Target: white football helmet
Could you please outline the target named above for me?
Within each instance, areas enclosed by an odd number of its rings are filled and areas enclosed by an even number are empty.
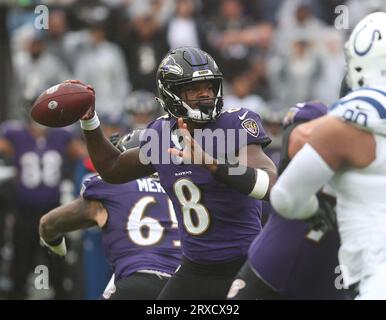
[[[368,15],[357,24],[351,34],[349,39],[345,45],[345,51],[347,66],[347,83],[350,88],[354,90],[364,86],[377,85],[386,86],[386,13],[382,12],[376,12]]]

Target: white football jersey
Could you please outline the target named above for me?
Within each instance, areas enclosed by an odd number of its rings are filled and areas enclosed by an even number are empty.
[[[356,126],[358,126],[366,130],[382,135],[386,135],[386,88],[378,87],[365,87],[351,92],[344,97],[340,99],[331,106],[328,113],[330,115],[342,118]]]
[[[337,172],[331,181],[337,195],[337,217],[341,242],[341,247],[339,251],[339,259],[345,285],[350,285],[357,282],[373,272],[375,268],[386,261],[386,108],[386,92],[378,88],[364,88],[352,92],[333,105],[329,114],[343,118],[364,129],[373,132],[376,143],[376,159],[368,166],[361,169],[353,169]]]

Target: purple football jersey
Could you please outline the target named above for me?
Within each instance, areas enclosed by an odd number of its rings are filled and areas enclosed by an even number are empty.
[[[8,140],[12,145],[15,151],[13,162],[17,169],[18,174],[16,182],[16,205],[20,208],[45,211],[52,209],[60,204],[60,187],[66,156],[66,151],[73,136],[68,130],[62,129],[48,129],[46,137],[42,138],[37,138],[33,137],[25,124],[17,121],[11,121],[4,124],[2,128],[2,136]]]
[[[307,223],[299,220],[288,220],[281,217],[267,203],[270,213],[270,218],[260,234],[253,242],[249,250],[249,263],[262,279],[273,287],[280,293],[291,299],[345,299],[345,290],[338,290],[335,286],[338,275],[335,270],[339,264],[337,254],[340,243],[338,232],[334,230],[323,234],[310,230]],[[327,107],[317,102],[308,102],[295,105],[287,115],[290,123],[300,123],[314,119],[324,115],[327,111]],[[284,146],[288,145],[289,131],[283,138]],[[289,160],[288,155],[282,164],[282,171]]]
[[[227,262],[247,255],[248,248],[261,229],[260,217],[261,213],[261,202],[238,192],[214,179],[211,173],[200,165],[186,164],[173,160],[167,152],[168,147],[180,148],[180,140],[176,131],[176,119],[164,117],[156,120],[148,126],[146,133],[142,138],[141,149],[160,176],[161,183],[173,203],[178,219],[183,254],[191,261],[205,264]],[[204,138],[198,142],[206,152],[219,159],[226,156],[229,160],[229,154],[237,154],[241,147],[250,144],[259,144],[264,147],[270,143],[270,139],[266,135],[258,115],[246,109],[238,108],[223,112],[215,122],[206,123],[204,130],[210,133],[217,133],[218,137],[212,140],[203,134]],[[147,147],[149,143],[154,147],[154,141],[158,142],[152,150]],[[196,131],[194,136],[197,141]]]
[[[108,219],[102,230],[102,238],[103,248],[108,261],[114,272],[116,281],[140,270],[153,270],[173,274],[181,261],[181,253],[177,223],[172,205],[165,192],[158,181],[150,178],[140,179],[123,184],[109,184],[105,182],[98,176],[94,176],[84,181],[81,193],[84,199],[101,201],[108,213]]]
[[[330,231],[323,235],[310,230],[306,222],[285,219],[276,214],[273,208],[270,217],[262,231],[253,242],[249,250],[249,263],[262,279],[288,298],[293,299],[345,299],[345,290],[338,290],[335,286],[338,275],[335,270],[339,264],[337,255],[340,243],[339,236],[336,230]]]

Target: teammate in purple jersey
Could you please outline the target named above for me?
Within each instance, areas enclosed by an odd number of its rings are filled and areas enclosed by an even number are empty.
[[[60,185],[64,178],[64,170],[71,160],[82,158],[86,153],[84,144],[69,131],[64,129],[48,129],[31,121],[27,122],[17,121],[10,121],[3,124],[0,136],[0,152],[9,158],[16,169],[17,174],[15,180],[14,202],[15,222],[13,233],[14,256],[11,269],[11,277],[13,281],[13,289],[9,298],[18,299],[25,299],[27,275],[34,271],[39,245],[39,240],[36,233],[40,217],[46,212],[60,204]],[[66,295],[62,282],[66,272],[64,262],[50,257],[49,261],[52,265],[51,280],[55,288],[55,297],[63,299]]]
[[[228,294],[228,298],[237,300],[262,299],[346,299],[346,294],[338,280],[339,272],[337,268],[339,264],[337,255],[340,243],[338,232],[331,224],[327,226],[323,223],[313,226],[303,221],[292,221],[282,218],[272,208],[271,215],[263,230],[250,247],[248,260],[237,276]],[[292,107],[287,115],[287,127],[285,131],[279,173],[283,171],[292,157],[293,149],[298,147],[293,145],[294,137],[291,135],[299,133],[293,131],[296,127],[309,121],[325,115],[328,108],[321,103],[311,102]]]
[[[113,183],[123,183],[158,171],[162,185],[172,201],[177,214],[183,254],[182,266],[168,283],[159,298],[164,299],[224,299],[234,276],[245,261],[249,245],[260,230],[259,212],[260,204],[249,196],[259,199],[268,199],[269,190],[276,178],[276,168],[272,161],[264,154],[263,149],[270,141],[260,123],[259,115],[245,109],[236,109],[222,113],[222,75],[212,57],[202,50],[189,47],[182,47],[174,50],[167,54],[158,68],[157,83],[159,92],[158,100],[168,113],[165,118],[159,119],[149,125],[143,140],[142,147],[119,154],[103,135],[99,127],[99,121],[93,106],[81,122],[90,156],[97,170],[104,180]],[[205,137],[205,144],[195,141],[200,134]],[[217,139],[212,139],[216,132],[224,135]],[[236,169],[230,164],[231,160],[236,160]],[[230,138],[227,133],[235,133],[234,137]],[[212,135],[208,140],[204,133]],[[219,148],[220,144],[229,148]]]
[[[156,177],[149,177],[122,184],[111,185],[103,181],[99,175],[84,180],[80,198],[66,205],[56,208],[41,218],[39,232],[43,241],[55,254],[66,255],[66,249],[64,233],[97,225],[101,228],[103,249],[107,259],[113,270],[115,286],[106,291],[105,299],[155,299],[165,284],[181,262],[181,254],[176,217],[171,203]],[[121,149],[130,148],[139,144],[139,134],[135,132],[126,136],[117,146]]]

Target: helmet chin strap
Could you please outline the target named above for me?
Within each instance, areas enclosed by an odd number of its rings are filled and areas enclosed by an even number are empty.
[[[205,103],[204,103],[200,101],[197,104],[199,110],[203,113],[209,115],[213,113],[213,111],[215,108],[213,104]]]
[[[207,104],[198,103],[198,109],[194,109],[189,106],[188,104],[183,101],[182,102],[183,106],[187,109],[187,114],[188,118],[194,122],[202,123],[206,123],[211,121],[214,120],[214,111],[215,109],[212,104],[210,110],[206,109],[204,112],[203,108],[209,105]]]

